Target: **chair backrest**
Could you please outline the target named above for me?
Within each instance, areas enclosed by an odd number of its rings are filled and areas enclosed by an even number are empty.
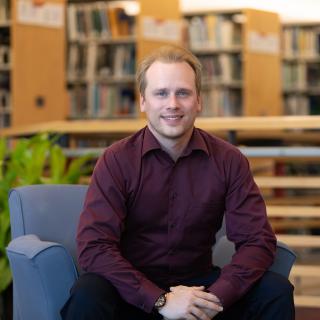
[[[84,200],[87,190],[87,186],[83,185],[31,185],[12,189],[9,195],[9,201],[12,238],[28,234],[35,234],[42,240],[60,243],[70,252],[77,266],[76,253],[76,242],[75,240],[78,221],[83,205]]]

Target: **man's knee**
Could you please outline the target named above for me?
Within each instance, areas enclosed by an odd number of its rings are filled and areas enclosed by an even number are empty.
[[[287,278],[279,274],[269,271],[264,274],[264,275],[261,279],[258,285],[258,289],[265,297],[270,299],[275,298],[282,297],[280,296],[289,297],[293,296],[293,292],[294,288],[293,286]]]
[[[111,283],[100,276],[92,273],[88,273],[79,278],[71,290],[71,293],[69,298],[61,312],[63,319],[91,319],[94,314],[97,319],[103,319],[107,317],[111,320],[119,300],[119,295]],[[86,318],[86,315],[90,315],[90,318]]]

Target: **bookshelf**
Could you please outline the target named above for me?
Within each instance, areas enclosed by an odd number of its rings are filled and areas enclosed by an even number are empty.
[[[288,23],[283,25],[282,41],[283,47],[283,71],[283,94],[285,115],[320,115],[320,22],[300,22],[298,23]]]
[[[132,117],[136,116],[135,97],[135,79],[136,19],[140,4],[136,1],[99,1],[75,2],[69,1],[67,9],[67,36],[68,40],[67,69],[67,77],[70,111],[69,109],[70,119],[84,119],[107,118]]]
[[[62,120],[66,119],[67,99],[65,83],[65,0],[21,1],[11,0],[11,10],[12,14],[11,23],[11,42],[14,64],[14,66],[11,72],[12,78],[12,84],[11,88],[13,105],[12,108],[12,127],[33,123],[39,123],[54,120]],[[30,12],[37,12],[37,14],[30,14]]]
[[[184,14],[187,30],[189,47],[199,58],[202,63],[204,72],[203,85],[203,116],[271,116],[282,115],[281,84],[280,23],[278,15],[274,13],[250,9],[241,9],[237,10],[223,10],[188,12]]]
[[[172,19],[178,20],[180,17],[178,1],[163,1],[161,6],[156,6],[146,0],[128,1],[69,1],[67,9],[67,37],[68,41],[67,56],[67,77],[69,101],[69,119],[105,119],[136,118],[141,116],[137,104],[137,94],[135,84],[135,76],[136,62],[156,47],[168,42],[162,39],[155,40],[145,39],[143,25],[145,16],[158,21]]]
[[[10,21],[10,5],[9,0],[3,0],[0,4],[0,129],[6,127],[10,126],[11,118],[11,100],[10,87],[11,65],[11,59],[10,34],[11,30],[10,29],[11,24]]]

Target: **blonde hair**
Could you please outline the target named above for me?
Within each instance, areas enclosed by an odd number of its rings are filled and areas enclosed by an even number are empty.
[[[193,70],[195,75],[195,81],[196,91],[198,96],[200,95],[201,87],[201,64],[197,57],[194,56],[191,52],[184,48],[179,46],[173,45],[166,45],[168,46],[163,46],[154,51],[149,55],[144,58],[139,64],[136,75],[138,89],[141,95],[144,96],[145,91],[147,84],[146,73],[149,68],[154,62],[158,61],[166,63],[187,62]]]

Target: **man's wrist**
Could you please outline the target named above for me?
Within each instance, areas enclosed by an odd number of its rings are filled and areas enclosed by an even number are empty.
[[[162,293],[158,298],[155,303],[154,306],[155,310],[158,311],[163,307],[164,307],[167,301],[167,293]]]

